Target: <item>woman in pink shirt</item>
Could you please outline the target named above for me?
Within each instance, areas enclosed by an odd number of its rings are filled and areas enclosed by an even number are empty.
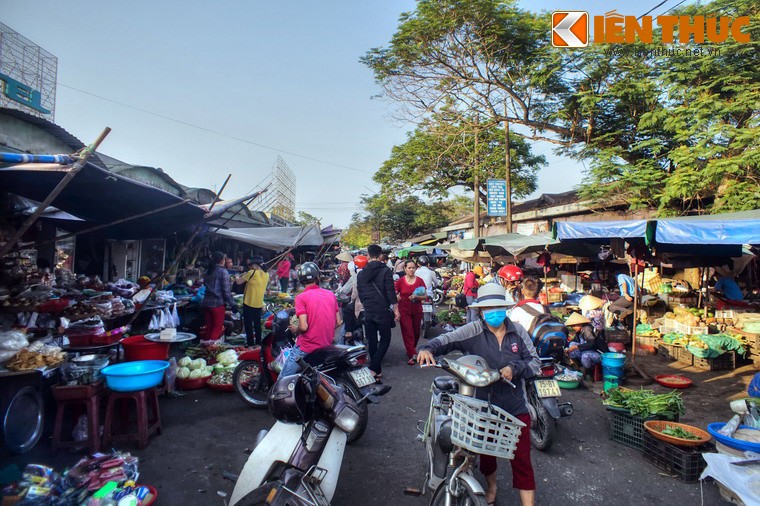
[[[276,274],[280,284],[280,291],[286,293],[288,292],[288,288],[290,275],[290,270],[291,264],[288,257],[281,260],[278,264]]]

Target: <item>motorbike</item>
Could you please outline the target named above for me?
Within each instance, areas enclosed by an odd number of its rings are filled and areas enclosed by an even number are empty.
[[[422,302],[422,313],[423,317],[421,323],[420,338],[427,338],[427,335],[431,327],[437,325],[437,319],[435,313],[435,302],[429,298]]]
[[[477,454],[485,454],[508,459],[513,458],[520,433],[525,424],[502,409],[487,402],[475,398],[475,390],[503,380],[498,370],[489,368],[483,358],[475,355],[467,355],[454,360],[443,358],[435,365],[455,377],[444,376],[436,377],[433,381],[429,413],[427,420],[418,422],[418,440],[425,444],[427,456],[427,468],[423,492],[428,489],[433,491],[430,506],[486,505],[485,491],[473,473]]]
[[[301,506],[329,506],[336,488],[347,438],[362,423],[358,405],[342,384],[300,359],[301,373],[280,378],[272,389],[268,397],[269,410],[277,421],[269,431],[261,431],[257,437],[255,447],[236,481],[229,505],[242,506],[260,505]]]
[[[531,418],[530,436],[532,446],[541,451],[547,450],[552,446],[555,435],[557,421],[563,417],[572,416],[574,409],[571,402],[559,403],[558,399],[562,395],[557,380],[553,378],[559,370],[553,357],[540,357],[541,365],[539,375],[529,380],[526,386],[528,408]]]
[[[341,385],[358,406],[360,419],[355,429],[349,434],[348,442],[352,443],[361,437],[368,425],[368,403],[379,403],[379,398],[389,390],[378,384],[366,365],[368,352],[364,346],[331,345],[318,349],[303,358],[306,363],[332,378],[335,382]],[[234,370],[232,379],[235,390],[242,400],[251,407],[262,409],[266,407],[270,390],[277,380],[281,366],[275,361],[284,348],[295,346],[295,337],[288,328],[293,309],[276,312],[272,321],[272,330],[263,340],[261,346],[240,355],[238,365]]]
[[[445,293],[443,289],[439,287],[437,287],[432,290],[432,303],[437,306],[441,304],[444,300]]]

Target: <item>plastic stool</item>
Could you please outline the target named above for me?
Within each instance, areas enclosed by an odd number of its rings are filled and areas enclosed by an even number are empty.
[[[91,454],[100,451],[99,417],[100,403],[105,389],[102,383],[92,385],[53,387],[52,392],[57,403],[56,408],[56,417],[51,446],[51,452],[55,454],[58,448],[64,448],[79,447],[87,445]],[[61,439],[65,411],[67,406],[84,406],[88,422],[87,431],[87,439],[82,441],[66,440]]]
[[[161,434],[161,424],[157,388],[131,392],[110,392],[105,416],[104,435],[104,445],[109,446],[112,441],[136,440],[140,449],[147,447],[149,437],[155,432]],[[130,400],[134,401],[136,406],[136,416],[137,432],[130,432],[114,433],[114,411],[118,401],[122,401],[122,408],[129,407]],[[130,422],[127,409],[122,409],[121,420],[121,425],[128,426]],[[153,417],[149,418],[148,413],[149,403]],[[123,427],[125,430],[129,427]]]

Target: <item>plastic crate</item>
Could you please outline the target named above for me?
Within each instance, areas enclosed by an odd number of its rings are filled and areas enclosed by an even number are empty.
[[[631,415],[627,410],[623,410],[608,408],[610,415],[610,424],[609,433],[610,439],[635,449],[641,450],[643,443],[643,435],[647,432],[643,425],[646,420],[666,420],[666,417],[657,416],[653,416],[646,419],[636,416]],[[671,421],[678,421],[678,416],[677,418]]]
[[[683,483],[696,483],[707,464],[701,454],[715,451],[714,445],[710,443],[696,447],[680,447],[657,439],[645,430],[643,437],[643,443],[642,450],[644,459],[663,471],[673,475]]]
[[[684,347],[678,346],[674,346],[673,349],[674,358],[679,362],[689,365],[693,365],[694,355]]]
[[[630,331],[626,330],[620,330],[609,328],[605,329],[605,337],[607,342],[630,343],[631,339]]]
[[[658,347],[658,353],[661,357],[666,358],[672,360],[676,360],[674,353],[674,346],[672,345],[661,342],[659,342]]]
[[[659,337],[649,336],[637,336],[637,343],[645,345],[654,347],[656,348],[659,341]]]
[[[736,366],[736,355],[734,351],[728,351],[717,357],[713,358],[700,358],[693,355],[693,366],[703,370],[713,371],[728,370],[734,370]]]
[[[706,326],[692,326],[677,322],[677,331],[684,334],[689,335],[703,335],[709,333],[709,327],[705,325]]]

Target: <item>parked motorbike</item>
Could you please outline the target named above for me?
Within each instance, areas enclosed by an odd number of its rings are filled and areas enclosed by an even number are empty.
[[[533,447],[542,451],[549,449],[553,443],[555,435],[557,422],[561,417],[572,416],[574,409],[570,402],[559,403],[558,400],[561,395],[561,391],[557,382],[554,378],[558,371],[557,365],[554,359],[550,357],[542,357],[539,376],[528,381],[526,390],[529,410],[531,418],[530,436]]]
[[[255,447],[236,482],[229,505],[245,506],[256,505],[304,506],[329,505],[336,488],[347,438],[362,423],[359,406],[342,384],[336,381],[301,359],[298,364],[302,367],[301,373],[280,378],[275,384],[268,397],[269,410],[277,420],[271,430],[261,432],[257,438]],[[381,395],[391,388],[384,385]]]
[[[490,369],[483,358],[473,355],[467,355],[454,360],[443,358],[435,365],[455,377],[442,376],[434,378],[428,420],[418,422],[418,440],[424,443],[427,451],[427,471],[423,491],[429,489],[433,491],[430,506],[486,505],[485,491],[473,474],[474,464],[478,454],[486,454],[512,460],[523,423],[505,411],[487,402],[474,398],[476,388],[482,388],[503,380],[498,370]]]
[[[368,422],[368,403],[380,402],[378,398],[389,390],[378,384],[366,365],[367,351],[363,345],[356,346],[332,345],[315,350],[304,358],[306,363],[332,378],[337,383],[341,385],[357,404],[361,420],[355,429],[349,435],[347,442],[351,443],[359,439],[364,432]],[[293,309],[276,312],[272,321],[272,330],[263,340],[261,346],[239,356],[239,363],[233,373],[233,383],[235,390],[244,402],[252,407],[262,409],[267,406],[268,393],[277,380],[280,368],[276,361],[283,348],[295,346],[295,338],[289,329],[290,318],[293,313]]]
[[[434,288],[432,291],[432,303],[437,306],[441,304],[444,300],[445,293],[443,289],[439,287],[440,288]]]

